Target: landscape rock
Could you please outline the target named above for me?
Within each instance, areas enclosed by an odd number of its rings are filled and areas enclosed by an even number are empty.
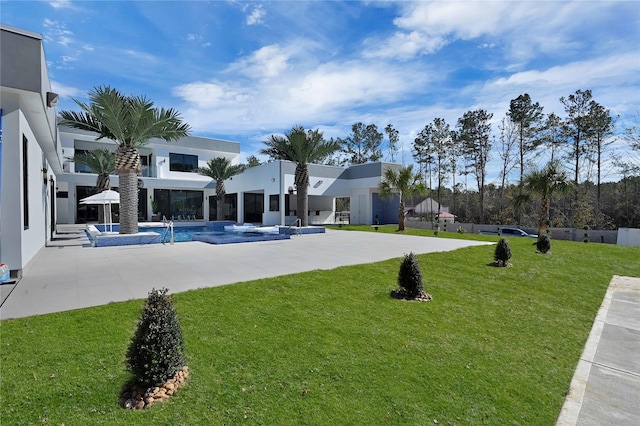
[[[157,402],[163,402],[169,399],[170,395],[173,395],[185,382],[188,375],[188,366],[184,366],[181,370],[176,373],[173,378],[169,379],[166,383],[161,386],[156,386],[148,388],[143,385],[135,383],[127,383],[123,388],[118,402],[120,406],[126,409],[134,409],[139,410],[147,408]]]

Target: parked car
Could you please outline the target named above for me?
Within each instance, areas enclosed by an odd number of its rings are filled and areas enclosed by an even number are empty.
[[[525,231],[519,228],[509,227],[500,227],[497,232],[493,231],[480,231],[479,233],[483,235],[487,235],[510,236],[523,237],[532,238],[538,238],[538,235],[534,234],[529,234]]]

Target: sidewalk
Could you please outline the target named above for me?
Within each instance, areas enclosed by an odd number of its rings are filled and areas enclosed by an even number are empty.
[[[607,425],[624,426],[640,425],[640,278],[614,276],[611,282],[597,316],[572,380],[570,389],[557,422],[557,426],[603,426]]]

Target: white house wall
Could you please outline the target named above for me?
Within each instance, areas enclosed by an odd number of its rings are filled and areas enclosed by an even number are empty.
[[[1,234],[0,249],[0,262],[7,264],[11,270],[21,270],[45,244],[49,237],[48,231],[50,223],[47,211],[50,199],[48,178],[53,174],[48,173],[46,186],[43,182],[43,164],[44,152],[26,118],[21,110],[16,110],[2,117],[3,134],[2,153],[2,184],[0,204],[0,230]],[[24,229],[23,199],[22,142],[24,134],[28,141],[28,189],[29,223],[28,229]],[[46,162],[47,170],[51,166]]]

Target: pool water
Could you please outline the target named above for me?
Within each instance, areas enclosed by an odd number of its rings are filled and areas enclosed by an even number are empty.
[[[213,232],[205,227],[201,226],[191,226],[187,227],[174,227],[174,242],[180,242],[193,241],[192,239],[193,235],[197,233],[208,232]],[[146,232],[155,232],[159,234],[163,237],[165,242],[169,242],[171,234],[170,229],[166,227],[142,227],[138,230]]]
[[[290,239],[290,235],[278,234],[268,234],[257,232],[234,232],[214,231],[210,228],[199,226],[189,226],[185,227],[174,227],[174,242],[200,241],[212,244],[223,244],[262,241],[269,241],[286,239]],[[148,227],[140,230],[159,233],[161,237],[161,242],[170,242],[171,232],[165,227]]]

